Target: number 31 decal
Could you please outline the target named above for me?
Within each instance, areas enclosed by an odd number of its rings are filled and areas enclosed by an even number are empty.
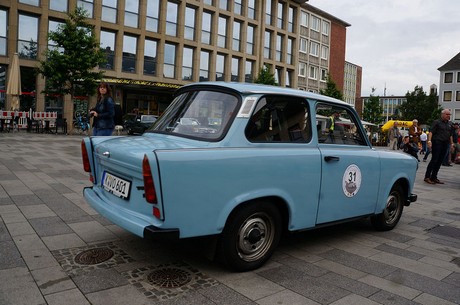
[[[344,194],[348,197],[352,197],[356,195],[358,192],[360,188],[361,182],[362,177],[361,172],[358,166],[354,164],[350,164],[347,168],[344,173],[343,177],[342,186]]]

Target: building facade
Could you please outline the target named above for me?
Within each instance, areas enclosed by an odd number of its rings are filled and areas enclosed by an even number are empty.
[[[382,116],[385,117],[385,121],[387,121],[393,119],[397,119],[400,115],[399,106],[407,102],[407,98],[404,96],[384,96],[379,98],[380,105],[383,109]],[[362,103],[364,104],[369,101],[370,96],[365,96],[367,97],[362,97]]]
[[[452,112],[451,120],[456,122],[460,122],[460,52],[450,60],[438,69],[440,72],[439,95],[439,102],[440,106],[444,109],[448,109]]]
[[[46,96],[42,93],[45,83],[44,77],[34,75],[34,69],[43,58],[43,52],[51,45],[47,38],[48,31],[55,31],[67,18],[67,14],[77,6],[83,7],[89,14],[88,22],[95,27],[95,34],[106,54],[106,63],[98,68],[106,72],[103,80],[110,84],[116,103],[121,105],[124,113],[135,111],[142,113],[161,114],[171,101],[174,90],[185,84],[200,81],[226,81],[253,82],[262,67],[267,66],[271,68],[279,85],[316,92],[325,87],[324,76],[330,73],[339,88],[343,90],[346,29],[348,24],[301,1],[241,0],[230,1],[226,0],[181,1],[165,0],[0,0],[0,107],[9,110],[10,102],[5,93],[6,76],[12,54],[19,53],[22,84],[21,109],[41,111],[56,111],[71,121],[75,111],[85,111],[95,103],[95,97],[79,97],[71,102],[69,96]],[[337,67],[341,66],[341,73],[331,71]]]

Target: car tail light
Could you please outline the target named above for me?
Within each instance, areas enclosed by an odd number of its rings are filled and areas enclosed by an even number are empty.
[[[148,159],[146,155],[145,154],[143,159],[142,166],[142,171],[144,183],[145,199],[146,197],[147,202],[154,204],[158,203],[157,202],[157,198],[154,183],[150,165]]]
[[[84,140],[82,140],[81,145],[82,158],[84,171],[90,173],[90,181],[94,183],[94,179],[91,173],[91,170],[89,158]]]

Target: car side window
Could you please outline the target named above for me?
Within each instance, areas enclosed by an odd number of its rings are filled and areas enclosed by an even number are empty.
[[[318,134],[318,139],[319,143],[330,144],[355,145],[368,145],[361,129],[349,109],[327,104],[318,104],[316,111],[316,123]]]
[[[296,98],[283,96],[266,96],[259,100],[251,117],[248,122],[245,132],[247,139],[252,142],[290,142],[305,143],[310,141],[312,136],[310,117],[306,101],[300,98]]]

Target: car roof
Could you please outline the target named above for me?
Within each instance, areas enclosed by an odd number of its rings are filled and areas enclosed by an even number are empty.
[[[217,87],[230,89],[244,95],[253,94],[281,94],[324,101],[333,103],[344,106],[350,106],[350,105],[340,100],[327,96],[305,91],[296,89],[267,85],[247,83],[227,82],[220,82],[202,82],[186,85],[180,88],[177,92],[186,91],[195,88]]]

